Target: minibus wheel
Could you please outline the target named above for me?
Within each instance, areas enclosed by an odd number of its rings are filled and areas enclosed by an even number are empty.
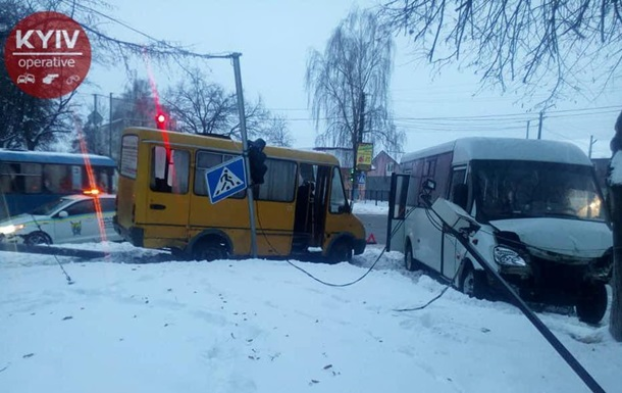
[[[331,246],[328,256],[329,263],[333,264],[346,261],[346,262],[350,262],[352,258],[353,251],[349,241],[345,240],[340,240]]]
[[[484,278],[481,272],[476,271],[473,267],[470,261],[465,261],[463,264],[463,268],[459,284],[459,288],[462,292],[470,297],[474,297],[479,299],[483,299],[484,287]]]
[[[226,246],[216,239],[207,239],[202,241],[194,247],[193,254],[196,260],[205,260],[209,262],[216,260],[223,259],[227,259],[227,251]]]
[[[408,271],[412,271],[416,270],[416,266],[413,255],[412,251],[412,247],[410,241],[406,243],[405,256],[405,267]]]
[[[608,300],[606,287],[604,283],[596,282],[598,283],[591,283],[586,285],[581,292],[580,298],[577,300],[576,307],[577,315],[581,321],[590,324],[597,324],[601,321],[605,314],[607,307]]]
[[[29,234],[25,239],[25,244],[30,245],[43,245],[48,244],[46,245],[52,244],[52,241],[49,235],[44,232],[40,231],[39,231]]]

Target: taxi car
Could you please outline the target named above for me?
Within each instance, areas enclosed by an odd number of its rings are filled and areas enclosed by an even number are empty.
[[[122,239],[113,229],[113,218],[115,214],[115,196],[108,194],[85,194],[66,196],[39,207],[28,213],[21,214],[4,221],[0,222],[0,241],[15,243],[23,243],[28,245],[98,242],[103,240],[118,241]],[[101,208],[101,214],[97,213],[95,201],[96,197]]]

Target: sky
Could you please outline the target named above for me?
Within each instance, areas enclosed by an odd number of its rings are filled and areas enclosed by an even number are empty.
[[[245,99],[256,99],[260,94],[267,108],[286,118],[294,140],[294,147],[313,147],[317,133],[311,120],[304,80],[307,59],[311,48],[322,51],[332,32],[354,6],[364,7],[377,6],[376,0],[340,1],[323,0],[213,1],[176,0],[173,7],[168,0],[137,1],[108,0],[114,8],[107,14],[148,35],[191,47],[195,52],[208,53],[240,52]],[[538,111],[525,112],[549,92],[543,90],[530,100],[516,94],[502,92],[498,89],[483,89],[472,69],[445,68],[440,72],[425,64],[414,62],[413,47],[404,37],[395,36],[396,47],[390,92],[392,112],[397,126],[407,134],[404,151],[414,151],[465,136],[497,136],[525,138],[529,119],[530,138],[535,138],[538,130]],[[612,85],[596,100],[590,101],[577,97],[570,102],[559,101],[545,113],[541,138],[574,142],[587,153],[591,134],[595,139],[592,157],[610,157],[609,142],[613,134],[613,125],[622,106],[622,94],[619,85]],[[105,95],[121,93],[127,81],[127,73],[123,67],[105,67],[93,65],[86,83],[79,89],[80,97],[90,101],[93,93]],[[212,60],[201,64],[212,80],[234,90],[233,68],[230,60]],[[180,70],[175,66],[165,69],[151,64],[160,92],[180,79]],[[143,37],[117,24],[109,23],[106,29],[111,36],[136,42],[145,42]],[[138,77],[148,78],[148,68],[145,61],[134,62]]]

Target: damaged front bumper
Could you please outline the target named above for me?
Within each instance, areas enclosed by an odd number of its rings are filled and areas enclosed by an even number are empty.
[[[526,266],[499,266],[499,274],[510,284],[523,300],[528,301],[546,303],[556,305],[574,305],[586,286],[595,283],[606,283],[611,279],[612,271],[612,258],[611,253],[607,252],[602,257],[589,260],[575,260],[569,262],[568,258],[553,260],[543,258],[539,256],[530,255]],[[489,276],[488,285],[494,291],[500,291],[501,287],[496,281]]]

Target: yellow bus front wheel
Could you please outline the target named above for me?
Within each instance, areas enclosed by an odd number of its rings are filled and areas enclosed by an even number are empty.
[[[340,239],[331,246],[328,255],[328,262],[332,264],[343,262],[350,262],[352,258],[353,253],[353,249],[351,243],[348,239]]]

